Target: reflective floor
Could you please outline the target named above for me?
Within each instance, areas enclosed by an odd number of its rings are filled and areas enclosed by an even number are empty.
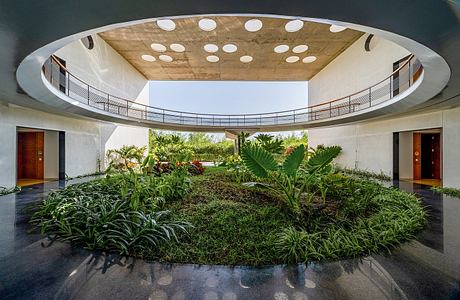
[[[67,244],[49,242],[38,235],[28,233],[30,227],[27,222],[30,215],[30,204],[42,200],[51,189],[63,187],[65,182],[49,182],[42,185],[26,187],[19,194],[0,197],[0,299],[202,299],[294,299],[460,299],[460,200],[434,193],[427,187],[407,182],[394,182],[395,186],[421,196],[430,214],[428,227],[419,234],[416,241],[404,245],[391,254],[374,255],[366,258],[324,263],[314,263],[289,266],[245,267],[210,266],[165,264],[102,255],[79,249],[73,249]]]

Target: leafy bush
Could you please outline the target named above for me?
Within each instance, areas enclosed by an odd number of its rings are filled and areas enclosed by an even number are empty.
[[[0,196],[9,194],[14,193],[21,191],[21,187],[17,186],[10,188],[8,188],[0,186]]]
[[[131,169],[139,168],[143,160],[145,151],[146,151],[146,147],[137,147],[133,145],[129,146],[125,145],[118,149],[112,149],[107,151],[107,156],[109,164],[107,171],[127,171]]]
[[[444,187],[432,187],[432,190],[436,191],[434,192],[442,193],[446,195],[458,198],[460,198],[460,189]]]
[[[51,192],[47,199],[39,206],[38,210],[33,216],[31,222],[38,226],[42,233],[53,239],[70,242],[92,250],[114,251],[121,254],[138,255],[147,249],[156,248],[162,243],[177,239],[177,234],[185,231],[190,224],[174,219],[167,210],[162,210],[165,202],[183,197],[189,191],[190,183],[188,177],[179,171],[159,177],[147,176],[130,171],[125,173],[110,175],[105,178],[69,186],[62,190]]]
[[[281,165],[278,165],[273,155],[261,147],[254,145],[249,145],[243,148],[242,154],[242,158],[245,165],[254,175],[260,178],[269,178],[273,184],[270,188],[283,195],[285,202],[294,214],[299,215],[302,211],[302,205],[309,205],[311,199],[308,194],[310,186],[321,176],[330,172],[332,168],[331,165],[333,159],[339,155],[341,148],[337,146],[327,147],[322,150],[317,152],[307,160],[305,160],[306,150],[304,145],[299,146],[289,154]],[[304,199],[304,193],[307,193],[307,199]]]

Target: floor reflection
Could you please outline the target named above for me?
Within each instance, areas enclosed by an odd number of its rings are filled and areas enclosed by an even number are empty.
[[[405,244],[391,254],[374,255],[363,259],[353,259],[334,262],[301,264],[288,266],[246,267],[211,266],[163,264],[76,249],[66,244],[56,242],[51,244],[36,233],[28,233],[30,226],[28,222],[34,204],[46,197],[50,190],[64,187],[68,182],[60,181],[26,187],[19,194],[0,197],[0,298],[5,299],[180,299],[418,299],[457,299],[460,292],[460,240],[457,235],[460,230],[460,200],[440,195],[421,185],[404,182],[394,182],[395,186],[420,196],[429,213],[428,225],[413,242]],[[73,180],[78,183],[92,178]]]

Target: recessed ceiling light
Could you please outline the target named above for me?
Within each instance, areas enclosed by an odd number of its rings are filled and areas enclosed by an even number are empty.
[[[246,56],[241,56],[240,59],[241,62],[245,63],[249,63],[253,61],[253,57],[248,55],[244,55]]]
[[[171,56],[167,55],[160,55],[159,58],[161,61],[166,62],[172,62],[173,60],[173,58]]]
[[[308,50],[308,46],[306,45],[298,45],[294,47],[292,51],[295,53],[302,53]]]
[[[151,46],[152,49],[157,52],[165,52],[166,50],[166,46],[165,46],[161,44],[156,43],[152,43]]]
[[[211,56],[207,56],[206,59],[209,62],[214,63],[219,61],[219,57],[215,55],[209,55]]]
[[[176,52],[183,52],[185,51],[185,47],[183,45],[176,43],[174,43],[170,45],[170,49]]]
[[[304,24],[305,23],[301,20],[293,20],[286,23],[285,28],[286,31],[289,32],[294,32],[298,31],[303,28]]]
[[[141,58],[146,61],[152,62],[156,61],[155,57],[154,57],[151,55],[142,55]]]
[[[294,63],[298,61],[299,61],[300,58],[297,56],[290,56],[286,58],[286,62],[290,63]]]
[[[166,31],[173,31],[176,27],[176,26],[175,22],[169,19],[166,19],[162,20],[157,20],[157,25],[162,29]]]
[[[250,32],[254,32],[258,31],[262,28],[263,24],[259,19],[251,19],[246,22],[244,26],[246,30]]]
[[[201,19],[198,24],[200,29],[204,30],[205,31],[210,31],[214,30],[217,26],[216,22],[214,20],[205,18],[206,19]]]
[[[233,44],[227,44],[222,47],[222,50],[227,53],[232,53],[237,51],[237,46]]]
[[[343,31],[348,28],[342,26],[336,25],[331,25],[329,29],[331,32],[335,33]]]
[[[205,51],[210,53],[214,53],[218,51],[218,46],[214,44],[207,44],[203,47]]]
[[[317,58],[314,56],[308,56],[306,57],[302,60],[304,64],[305,63],[309,63],[314,62]]]
[[[289,50],[289,46],[287,45],[279,45],[274,48],[274,52],[279,53],[284,53],[288,51]]]

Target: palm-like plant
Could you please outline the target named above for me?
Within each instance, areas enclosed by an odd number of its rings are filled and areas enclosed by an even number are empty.
[[[289,154],[281,165],[278,164],[273,155],[260,146],[254,145],[249,145],[243,148],[242,153],[242,158],[245,165],[254,175],[260,178],[268,178],[275,184],[269,187],[281,194],[289,208],[296,214],[300,214],[302,205],[301,200],[303,195],[309,191],[309,186],[319,177],[332,171],[331,162],[338,156],[341,150],[339,146],[328,147],[316,152],[307,160],[305,159],[306,155],[306,147],[302,144],[297,147]]]
[[[272,153],[278,154],[282,153],[283,149],[284,149],[283,144],[283,140],[276,138],[275,139],[272,135],[264,134],[259,134],[256,138],[257,143],[264,149],[269,152]]]
[[[109,160],[109,164],[108,171],[114,170],[125,171],[132,169],[136,166],[140,165],[143,159],[145,151],[146,151],[146,147],[137,147],[133,145],[127,146],[129,145],[125,145],[118,149],[112,149],[107,151],[107,156]]]

